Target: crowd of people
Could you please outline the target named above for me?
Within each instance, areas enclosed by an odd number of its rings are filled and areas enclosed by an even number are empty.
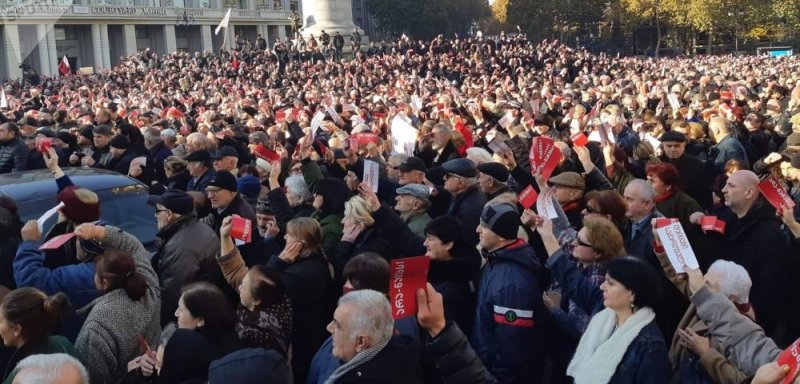
[[[800,335],[800,309],[792,293],[792,278],[800,273],[800,215],[790,203],[773,208],[757,187],[767,176],[782,182],[794,203],[800,202],[800,58],[718,56],[656,59],[597,55],[553,41],[531,42],[522,35],[503,35],[417,41],[405,38],[357,50],[351,60],[304,55],[283,45],[242,44],[230,52],[157,55],[148,49],[99,74],[44,78],[38,87],[4,84],[8,107],[0,109],[0,174],[47,168],[58,188],[58,223],[42,230],[37,220],[22,221],[16,202],[0,195],[0,336],[3,340],[4,382],[23,383],[104,383],[780,383],[789,370],[776,357]],[[134,178],[148,187],[158,241],[153,251],[122,228],[127,223],[102,221],[102,201],[94,191],[72,183],[70,167],[108,169]],[[417,290],[415,316],[394,319],[389,295],[391,260],[424,255],[430,259],[427,288]],[[682,225],[700,266],[673,265],[654,228],[658,218],[674,218]],[[559,159],[551,175],[530,149],[544,137],[553,141]],[[39,250],[42,243],[69,233],[75,236],[56,249]],[[724,231],[705,230],[700,224],[711,215],[726,224]],[[250,241],[239,240],[241,218],[254,225]],[[522,204],[531,187],[542,204]]]

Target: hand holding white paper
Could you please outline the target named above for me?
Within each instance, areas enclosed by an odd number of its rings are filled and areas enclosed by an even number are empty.
[[[60,202],[58,205],[50,209],[43,214],[42,215],[37,221],[38,227],[40,233],[44,233],[43,227],[45,222],[51,218],[54,215],[62,208],[64,207],[64,203]]]

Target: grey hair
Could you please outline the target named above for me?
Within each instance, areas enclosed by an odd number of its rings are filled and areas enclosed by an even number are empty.
[[[303,202],[309,201],[311,198],[311,193],[302,175],[289,176],[291,177],[286,178],[285,183],[288,191],[301,198]]]
[[[655,192],[651,184],[645,180],[639,179],[634,179],[628,182],[628,186],[634,186],[638,187],[639,191],[639,199],[645,201],[655,201]]]
[[[379,343],[390,339],[394,332],[394,323],[391,306],[387,298],[384,294],[373,290],[365,289],[350,292],[341,297],[338,302],[338,306],[351,305],[354,309],[354,313],[347,326],[349,330],[352,340],[359,336],[366,336],[373,343]]]
[[[386,162],[390,162],[395,161],[399,164],[401,164],[406,161],[409,157],[409,156],[404,153],[395,153],[395,154],[390,155]]]
[[[157,129],[153,128],[149,128],[144,131],[143,135],[145,140],[151,143],[156,144],[157,144],[163,141],[162,140],[161,134]]]
[[[79,371],[81,378],[80,384],[89,384],[89,376],[86,368],[79,360],[67,354],[61,353],[56,353],[52,354],[37,354],[29,356],[19,362],[16,366],[17,373],[14,382],[22,384],[47,384],[58,383],[63,375],[61,370],[68,365],[72,365]]]
[[[566,159],[570,159],[572,156],[572,150],[566,143],[559,141],[560,142],[555,142],[554,144],[561,152],[562,156]]]
[[[473,157],[476,165],[479,164],[491,162],[493,161],[492,156],[486,149],[479,147],[471,147],[466,150],[466,157],[468,158]]]
[[[733,262],[725,260],[718,260],[709,267],[708,273],[715,272],[721,277],[720,282],[720,286],[721,292],[727,296],[737,296],[737,304],[744,304],[748,303],[750,290],[752,286],[752,281],[748,273],[745,268]]]

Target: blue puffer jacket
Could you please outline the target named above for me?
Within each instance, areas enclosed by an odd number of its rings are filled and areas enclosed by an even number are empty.
[[[542,302],[542,289],[539,279],[542,268],[532,248],[521,239],[508,246],[490,253],[480,283],[477,311],[473,332],[472,344],[476,352],[489,371],[502,383],[540,383],[546,351],[549,347],[549,337],[552,326],[548,313]]]
[[[66,294],[74,308],[81,308],[88,304],[103,294],[97,290],[94,282],[95,270],[95,263],[81,263],[63,266],[53,269],[48,268],[44,266],[45,254],[37,248],[41,245],[37,241],[24,241],[18,248],[13,264],[13,272],[17,287],[33,287],[41,290],[48,295],[53,295],[60,292]],[[70,316],[63,322],[59,333],[74,341],[83,324],[83,318],[76,316]]]

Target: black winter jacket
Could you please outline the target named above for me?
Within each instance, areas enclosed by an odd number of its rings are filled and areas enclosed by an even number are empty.
[[[27,166],[28,158],[28,147],[21,139],[17,138],[4,143],[0,143],[0,174],[25,171]]]

